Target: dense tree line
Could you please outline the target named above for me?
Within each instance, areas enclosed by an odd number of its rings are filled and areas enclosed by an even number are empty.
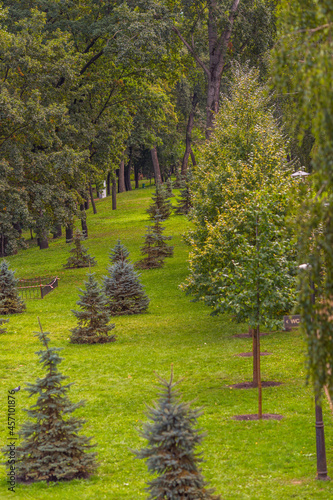
[[[206,10],[197,2],[175,4],[169,1],[144,3],[137,1],[126,3],[104,0],[97,3],[90,0],[84,3],[18,0],[4,0],[1,7],[0,76],[0,186],[0,256],[15,252],[25,243],[21,236],[23,227],[35,231],[40,248],[48,248],[47,236],[50,231],[56,236],[60,234],[60,227],[65,225],[70,242],[74,218],[82,218],[82,229],[86,231],[84,201],[90,198],[95,213],[93,186],[99,190],[104,180],[116,206],[116,191],[131,190],[131,172],[135,172],[135,186],[139,187],[139,173],[155,177],[156,182],[165,181],[177,164],[186,173],[189,157],[195,165],[195,146],[210,136],[214,115],[219,106],[219,92],[231,60],[249,58],[264,68],[265,53],[272,45],[275,31],[274,2],[230,1],[209,2]]]

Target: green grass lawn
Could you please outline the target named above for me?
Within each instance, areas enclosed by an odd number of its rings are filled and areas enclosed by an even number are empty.
[[[135,459],[131,450],[146,445],[137,432],[145,418],[145,403],[151,403],[156,397],[156,373],[169,377],[171,362],[174,366],[175,379],[186,377],[180,387],[185,400],[197,399],[195,405],[205,407],[199,424],[208,432],[202,447],[205,460],[202,466],[204,476],[224,499],[333,499],[333,483],[316,481],[316,460],[313,395],[310,388],[305,386],[304,340],[299,332],[271,334],[262,338],[262,349],[274,354],[262,358],[262,380],[281,381],[282,386],[263,389],[263,410],[267,413],[276,413],[285,416],[281,421],[237,422],[232,419],[233,415],[257,412],[257,394],[255,390],[229,389],[230,384],[251,380],[253,358],[241,358],[234,355],[251,350],[251,340],[234,338],[232,334],[246,332],[246,325],[235,325],[226,317],[211,317],[207,308],[201,303],[193,303],[177,288],[187,275],[187,248],[181,238],[189,223],[184,216],[172,216],[167,222],[165,234],[173,236],[174,257],[167,259],[163,269],[142,271],[141,278],[151,302],[147,314],[114,318],[117,342],[103,345],[70,345],[68,332],[76,323],[71,310],[77,307],[78,287],[82,287],[88,269],[63,270],[69,250],[64,237],[50,242],[49,249],[40,251],[35,245],[8,259],[18,278],[45,274],[60,276],[59,286],[43,300],[28,300],[26,313],[11,316],[7,334],[1,335],[1,403],[2,407],[1,444],[7,443],[6,413],[7,391],[18,385],[24,386],[42,374],[35,352],[41,348],[34,334],[38,328],[37,316],[50,334],[53,346],[63,347],[60,369],[74,383],[68,396],[75,402],[85,398],[87,404],[75,413],[86,419],[84,434],[95,437],[100,465],[96,474],[88,480],[76,480],[69,483],[18,485],[15,494],[7,490],[5,470],[2,466],[0,486],[0,498],[35,499],[59,499],[134,500],[147,498],[145,484],[149,478],[144,461]],[[89,238],[85,244],[98,263],[94,270],[99,279],[106,273],[109,251],[119,237],[127,247],[133,261],[138,260],[148,219],[145,212],[154,188],[149,187],[118,195],[118,210],[112,211],[110,198],[97,202],[97,215],[88,210]],[[328,465],[328,471],[333,476],[333,438],[332,415],[325,399],[323,404]],[[19,428],[26,417],[23,410],[35,402],[22,389],[16,396],[17,406],[16,421]]]

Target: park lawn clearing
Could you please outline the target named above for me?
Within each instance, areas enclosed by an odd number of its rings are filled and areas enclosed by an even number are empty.
[[[210,310],[201,303],[193,303],[177,286],[186,278],[188,249],[181,236],[190,225],[185,217],[173,215],[165,223],[165,235],[173,235],[174,257],[166,259],[163,269],[141,271],[141,280],[151,301],[146,314],[114,317],[116,342],[102,345],[71,345],[69,341],[70,331],[76,324],[72,309],[77,309],[78,288],[82,288],[88,269],[63,269],[71,246],[65,244],[65,237],[50,242],[49,249],[41,250],[34,244],[29,249],[7,259],[18,277],[26,278],[40,275],[59,276],[59,287],[42,300],[28,300],[26,313],[11,315],[7,333],[1,335],[2,342],[0,372],[2,410],[1,443],[6,444],[10,435],[5,424],[8,390],[20,385],[24,387],[42,374],[35,352],[41,348],[34,334],[38,329],[38,316],[45,331],[50,332],[51,347],[64,347],[60,354],[64,358],[58,369],[74,383],[69,393],[72,402],[86,399],[86,405],[74,414],[87,420],[82,433],[94,437],[100,465],[96,474],[87,480],[45,484],[16,485],[15,499],[52,500],[80,499],[135,500],[148,498],[144,489],[150,477],[143,461],[136,459],[131,451],[146,445],[137,431],[145,420],[145,403],[151,404],[157,395],[155,372],[167,379],[173,362],[175,380],[185,377],[180,387],[185,401],[196,399],[194,406],[204,406],[204,414],[200,419],[200,426],[208,433],[201,448],[205,461],[202,465],[203,474],[224,500],[243,499],[327,499],[333,497],[333,482],[315,481],[316,465],[314,400],[311,388],[305,386],[305,343],[299,331],[273,333],[260,339],[262,350],[273,354],[261,358],[263,380],[282,382],[279,387],[268,387],[263,390],[263,412],[284,415],[282,421],[234,421],[233,415],[256,413],[257,409],[257,393],[255,389],[233,389],[231,385],[252,380],[252,358],[234,356],[251,350],[251,339],[232,337],[246,331],[248,326],[233,324],[227,316],[210,317]],[[151,200],[153,186],[117,195],[118,209],[112,212],[110,198],[98,201],[96,216],[88,209],[88,240],[83,243],[98,264],[92,270],[100,282],[109,264],[108,254],[119,237],[129,250],[132,261],[138,261],[148,218],[145,211]],[[328,471],[333,478],[333,417],[325,398],[323,403]],[[19,429],[26,418],[23,410],[35,403],[22,388],[16,395],[16,425]],[[3,466],[0,476],[0,498],[11,498]]]

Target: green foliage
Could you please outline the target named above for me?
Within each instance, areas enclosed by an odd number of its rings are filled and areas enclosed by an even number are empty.
[[[3,326],[4,324],[9,322],[9,320],[7,319],[1,319],[0,317],[0,334],[5,333],[6,333],[6,327]]]
[[[68,105],[76,97],[79,83],[79,66],[83,59],[82,55],[74,54],[73,47],[67,34],[60,31],[50,34],[45,31],[46,21],[45,16],[36,9],[26,13],[27,17],[19,19],[17,24],[12,25],[12,18],[7,12],[0,21],[1,57],[0,65],[1,85],[0,109],[1,115],[7,118],[0,123],[0,140],[1,158],[0,177],[3,185],[0,194],[0,211],[4,220],[4,238],[11,241],[6,254],[15,250],[15,238],[19,240],[19,235],[10,230],[10,225],[33,223],[38,238],[46,239],[48,228],[55,222],[67,223],[73,219],[79,197],[77,189],[83,181],[81,168],[87,156],[86,151],[79,151],[71,139],[73,129],[69,122]],[[60,87],[57,83],[62,74],[66,77],[66,84]],[[7,195],[7,200],[3,200],[3,195]]]
[[[79,289],[82,293],[79,297],[77,303],[82,309],[78,311],[72,310],[73,313],[78,320],[78,326],[71,330],[71,343],[83,344],[85,343],[90,344],[114,342],[117,338],[113,335],[108,334],[115,326],[114,324],[109,324],[109,314],[107,310],[107,299],[100,289],[94,273],[87,273],[88,280],[85,282],[86,290]]]
[[[144,425],[141,436],[148,441],[146,448],[136,452],[137,458],[146,459],[149,472],[158,476],[150,482],[147,490],[150,494],[148,498],[152,500],[161,499],[179,500],[183,499],[194,500],[218,500],[220,496],[215,496],[212,489],[207,489],[207,485],[198,466],[204,460],[195,452],[195,448],[203,441],[203,435],[197,428],[198,418],[204,413],[199,409],[192,409],[189,403],[184,403],[175,387],[180,382],[173,382],[173,370],[172,368],[170,382],[159,377],[161,388],[158,401],[153,407],[148,407],[147,415],[150,421]]]
[[[166,188],[165,186],[166,196],[168,198],[173,197],[175,196],[172,191],[172,187],[173,187],[172,183],[171,178],[168,178],[166,182]]]
[[[147,210],[150,219],[153,221],[158,211],[163,220],[169,218],[172,209],[170,200],[167,198],[165,190],[158,182],[156,185],[156,189],[155,193],[152,197],[153,202]]]
[[[15,272],[9,269],[9,265],[4,259],[0,266],[0,314],[5,315],[9,314],[20,313],[24,311],[26,307],[22,299],[19,297],[17,287],[18,281],[15,277]]]
[[[41,324],[40,331],[37,335],[44,349],[37,352],[41,366],[47,372],[43,378],[38,378],[34,384],[29,383],[26,389],[30,396],[38,396],[35,404],[30,409],[25,410],[30,420],[24,423],[20,432],[24,440],[16,449],[18,460],[16,464],[16,479],[22,482],[48,481],[58,481],[85,478],[89,477],[97,468],[96,453],[88,451],[96,445],[90,444],[91,439],[81,435],[79,433],[85,421],[69,415],[84,405],[84,400],[74,404],[69,400],[67,394],[72,384],[64,384],[64,380],[68,378],[58,371],[58,366],[62,360],[57,352],[62,348],[50,348],[48,334],[42,330]]]
[[[333,4],[327,0],[316,2],[312,0],[297,1],[291,3],[282,1],[279,11],[279,42],[274,51],[272,61],[272,70],[278,91],[295,95],[294,115],[298,123],[300,140],[304,140],[309,129],[315,140],[312,152],[312,177],[307,186],[307,197],[301,210],[299,219],[300,251],[299,264],[309,264],[307,271],[300,272],[300,295],[299,299],[302,317],[302,328],[307,338],[309,373],[313,382],[316,395],[320,394],[321,389],[326,385],[333,391],[333,368],[332,343],[333,327],[331,313],[333,293],[333,226],[332,222],[333,192],[332,170],[333,166],[333,119],[332,81],[333,71],[331,27],[333,14]],[[313,286],[315,288],[316,302],[312,302]]]
[[[177,200],[178,204],[175,210],[176,215],[188,214],[192,206],[192,196],[191,189],[192,175],[191,171],[188,171],[185,179],[183,180],[180,193],[180,198]]]
[[[85,239],[80,231],[76,230],[74,234],[74,243],[75,247],[70,250],[71,255],[68,259],[66,264],[62,266],[68,269],[76,268],[80,268],[94,266],[97,264],[94,257],[91,256],[87,253],[87,249],[80,243]]]
[[[196,228],[189,233],[188,241],[191,245],[190,262],[190,276],[182,287],[188,293],[194,294],[195,300],[203,300],[213,308],[214,313],[229,312],[237,322],[248,322],[254,328],[260,323],[271,327],[280,325],[283,313],[290,310],[294,302],[295,286],[295,251],[292,232],[287,224],[290,201],[291,179],[286,164],[286,153],[283,137],[273,118],[264,89],[260,87],[257,71],[235,65],[229,97],[224,96],[223,111],[217,115],[215,132],[209,144],[203,148],[201,162],[194,172],[192,218]]]
[[[134,271],[133,264],[127,260],[129,253],[127,249],[119,241],[111,252],[110,259],[114,264],[108,267],[108,276],[104,276],[103,290],[108,300],[107,309],[112,316],[128,314],[138,314],[147,310],[149,304],[149,300],[139,279],[139,275]]]

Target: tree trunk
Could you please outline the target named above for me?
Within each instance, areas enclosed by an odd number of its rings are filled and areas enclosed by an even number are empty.
[[[88,231],[86,219],[86,214],[84,208],[84,204],[82,204],[80,205],[81,217],[81,225],[83,237],[86,238],[84,239],[88,238]]]
[[[135,184],[135,189],[138,189],[139,187],[139,166],[135,164],[134,163],[134,168]]]
[[[249,333],[253,334],[252,335],[253,345],[252,351],[253,357],[253,385],[254,387],[258,387],[258,372],[257,353],[257,339],[256,334],[254,329],[249,328]]]
[[[61,224],[58,224],[54,227],[53,232],[53,239],[54,239],[58,238],[62,236],[62,229]]]
[[[156,147],[155,147],[151,149],[151,153],[154,171],[155,180],[155,184],[161,183],[161,175],[159,163],[158,158],[157,151]]]
[[[125,168],[124,176],[125,184],[126,191],[131,191],[132,189],[130,176],[131,174],[131,158],[130,158]]]
[[[262,419],[262,387],[261,382],[260,359],[260,326],[259,328],[260,322],[260,287],[259,278],[260,274],[259,259],[257,265],[257,278],[256,282],[257,294],[257,317],[256,340],[256,346],[257,368],[258,390],[258,419]],[[256,218],[256,249],[257,257],[259,256],[259,252],[260,248],[259,243],[259,218],[257,213]]]
[[[111,192],[111,188],[110,184],[111,178],[111,172],[108,172],[107,177],[106,184],[106,188],[107,196],[110,196]]]
[[[73,240],[73,226],[71,225],[67,225],[65,230],[66,236],[66,243],[71,243]]]
[[[195,51],[193,45],[185,39],[176,26],[172,28],[191,54],[200,68],[204,71],[208,81],[206,108],[206,139],[209,139],[213,129],[215,116],[219,109],[220,86],[222,76],[225,66],[225,59],[232,32],[235,16],[239,6],[240,0],[234,0],[229,10],[229,21],[226,27],[222,33],[218,33],[218,10],[216,4],[216,0],[208,0],[207,4],[208,10],[208,31],[209,53],[209,65],[206,65],[199,57]]]
[[[93,209],[93,213],[96,214],[97,214],[96,206],[95,203],[93,195],[93,191],[91,182],[90,180],[89,185],[90,198]]]
[[[182,163],[182,165],[181,169],[182,175],[186,175],[187,168],[188,164],[188,160],[191,153],[191,134],[193,127],[194,123],[194,119],[195,109],[197,105],[198,101],[197,93],[195,92],[194,92],[192,100],[192,108],[188,120],[186,132],[185,151]]]
[[[258,324],[256,331],[255,330],[256,340],[257,364],[257,369],[258,389],[258,418],[262,420],[262,387],[261,380],[260,359],[260,329]]]
[[[1,242],[0,249],[0,256],[2,257],[6,257],[5,248],[7,244],[7,237],[2,232],[0,239],[0,244]]]
[[[117,184],[116,175],[114,174],[112,182],[112,210],[116,210],[117,206]]]
[[[49,246],[47,237],[47,233],[48,232],[44,231],[42,236],[38,238],[38,244],[40,249],[47,249]]]
[[[124,160],[121,160],[119,169],[118,188],[118,192],[121,193],[126,191],[124,173]]]
[[[88,210],[89,208],[89,199],[87,199],[86,201],[85,199],[84,206],[85,210]]]

